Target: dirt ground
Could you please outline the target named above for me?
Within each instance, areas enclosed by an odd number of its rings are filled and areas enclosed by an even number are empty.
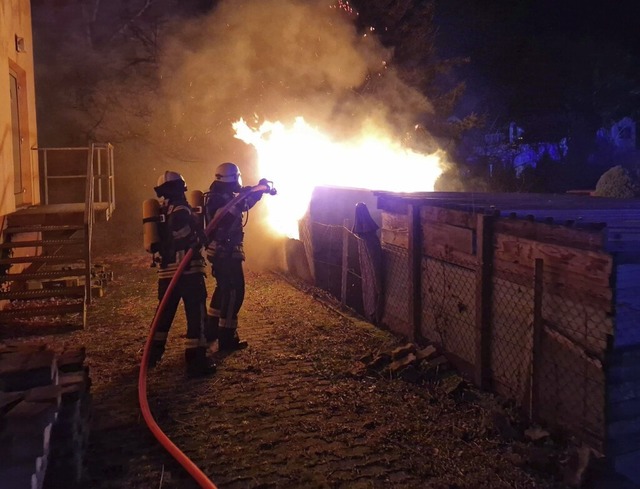
[[[186,328],[182,311],[173,324],[164,361],[149,374],[149,399],[155,418],[164,431],[220,488],[431,488],[435,489],[564,488],[563,475],[571,466],[571,455],[564,441],[545,437],[535,443],[523,435],[526,428],[509,404],[464,384],[448,393],[440,381],[416,384],[363,368],[362,357],[390,351],[405,342],[340,310],[319,291],[302,288],[279,274],[247,272],[247,294],[240,320],[240,335],[249,342],[249,348],[222,359],[214,377],[188,381],[184,374],[182,338]],[[92,382],[93,408],[89,450],[86,460],[88,489],[196,488],[190,477],[153,438],[140,415],[137,394],[139,362],[156,305],[155,269],[149,268],[149,256],[139,252],[98,257],[115,274],[104,295],[90,306],[87,329],[19,339],[31,342],[46,341],[53,345],[85,345]],[[209,291],[213,290],[213,279],[208,278]]]

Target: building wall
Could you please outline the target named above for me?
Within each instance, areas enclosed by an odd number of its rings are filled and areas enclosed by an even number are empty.
[[[3,0],[0,4],[0,95],[0,159],[0,219],[16,209],[16,192],[21,190],[14,188],[14,140],[13,136],[10,91],[10,72],[14,73],[18,81],[18,103],[22,144],[20,148],[20,154],[22,165],[22,181],[23,193],[17,204],[26,205],[39,203],[38,168],[37,153],[31,149],[37,146],[36,112],[31,11],[29,0]],[[17,38],[21,39],[20,47],[17,46]]]

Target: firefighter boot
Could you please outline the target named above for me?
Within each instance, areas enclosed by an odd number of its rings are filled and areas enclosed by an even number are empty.
[[[216,343],[218,341],[219,331],[219,317],[207,315],[204,330],[204,334],[208,349],[208,353],[212,354],[218,349]]]
[[[240,340],[236,328],[233,329],[229,328],[219,328],[219,347],[220,351],[231,351],[240,350],[244,349],[248,347],[248,342]]]
[[[194,378],[206,376],[215,373],[216,369],[216,365],[206,354],[206,347],[202,346],[191,348],[185,349],[185,356],[187,376],[190,378]]]
[[[148,363],[148,368],[154,368],[160,361],[162,357],[165,350],[165,343],[160,341],[155,341],[154,339],[151,343],[149,354]]]

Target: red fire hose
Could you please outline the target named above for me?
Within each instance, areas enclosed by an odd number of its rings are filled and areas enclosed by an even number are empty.
[[[147,367],[151,343],[157,327],[159,316],[164,309],[168,298],[176,285],[177,281],[190,261],[194,249],[190,249],[185,255],[178,267],[162,299],[159,304],[151,324],[149,334],[143,352],[138,381],[138,395],[140,407],[145,421],[153,435],[175,460],[179,462],[202,488],[217,489],[217,487],[164,433],[156,422],[151,413],[147,397]],[[214,219],[209,223],[204,232],[207,238],[217,226],[222,217],[236,204],[245,199],[251,194],[256,192],[275,193],[274,189],[267,183],[260,183],[235,197],[221,209]]]

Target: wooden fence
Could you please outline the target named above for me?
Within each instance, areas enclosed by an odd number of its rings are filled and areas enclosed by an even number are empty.
[[[578,438],[597,450],[608,455],[624,474],[640,461],[640,297],[640,248],[611,231],[616,226],[565,218],[568,206],[575,215],[586,213],[575,209],[576,205],[605,205],[605,200],[563,200],[554,207],[528,197],[496,195],[470,205],[463,194],[432,198],[378,193],[378,209],[382,210],[377,255],[371,236],[351,233],[350,226],[328,225],[307,220],[302,235],[317,284],[372,321],[412,341],[436,343],[461,372],[481,388],[491,390],[517,402],[532,419]],[[525,211],[500,213],[497,209],[512,209],[525,206]],[[626,210],[628,216],[640,216],[640,202],[636,210]],[[608,214],[619,216],[621,211],[609,207]]]

